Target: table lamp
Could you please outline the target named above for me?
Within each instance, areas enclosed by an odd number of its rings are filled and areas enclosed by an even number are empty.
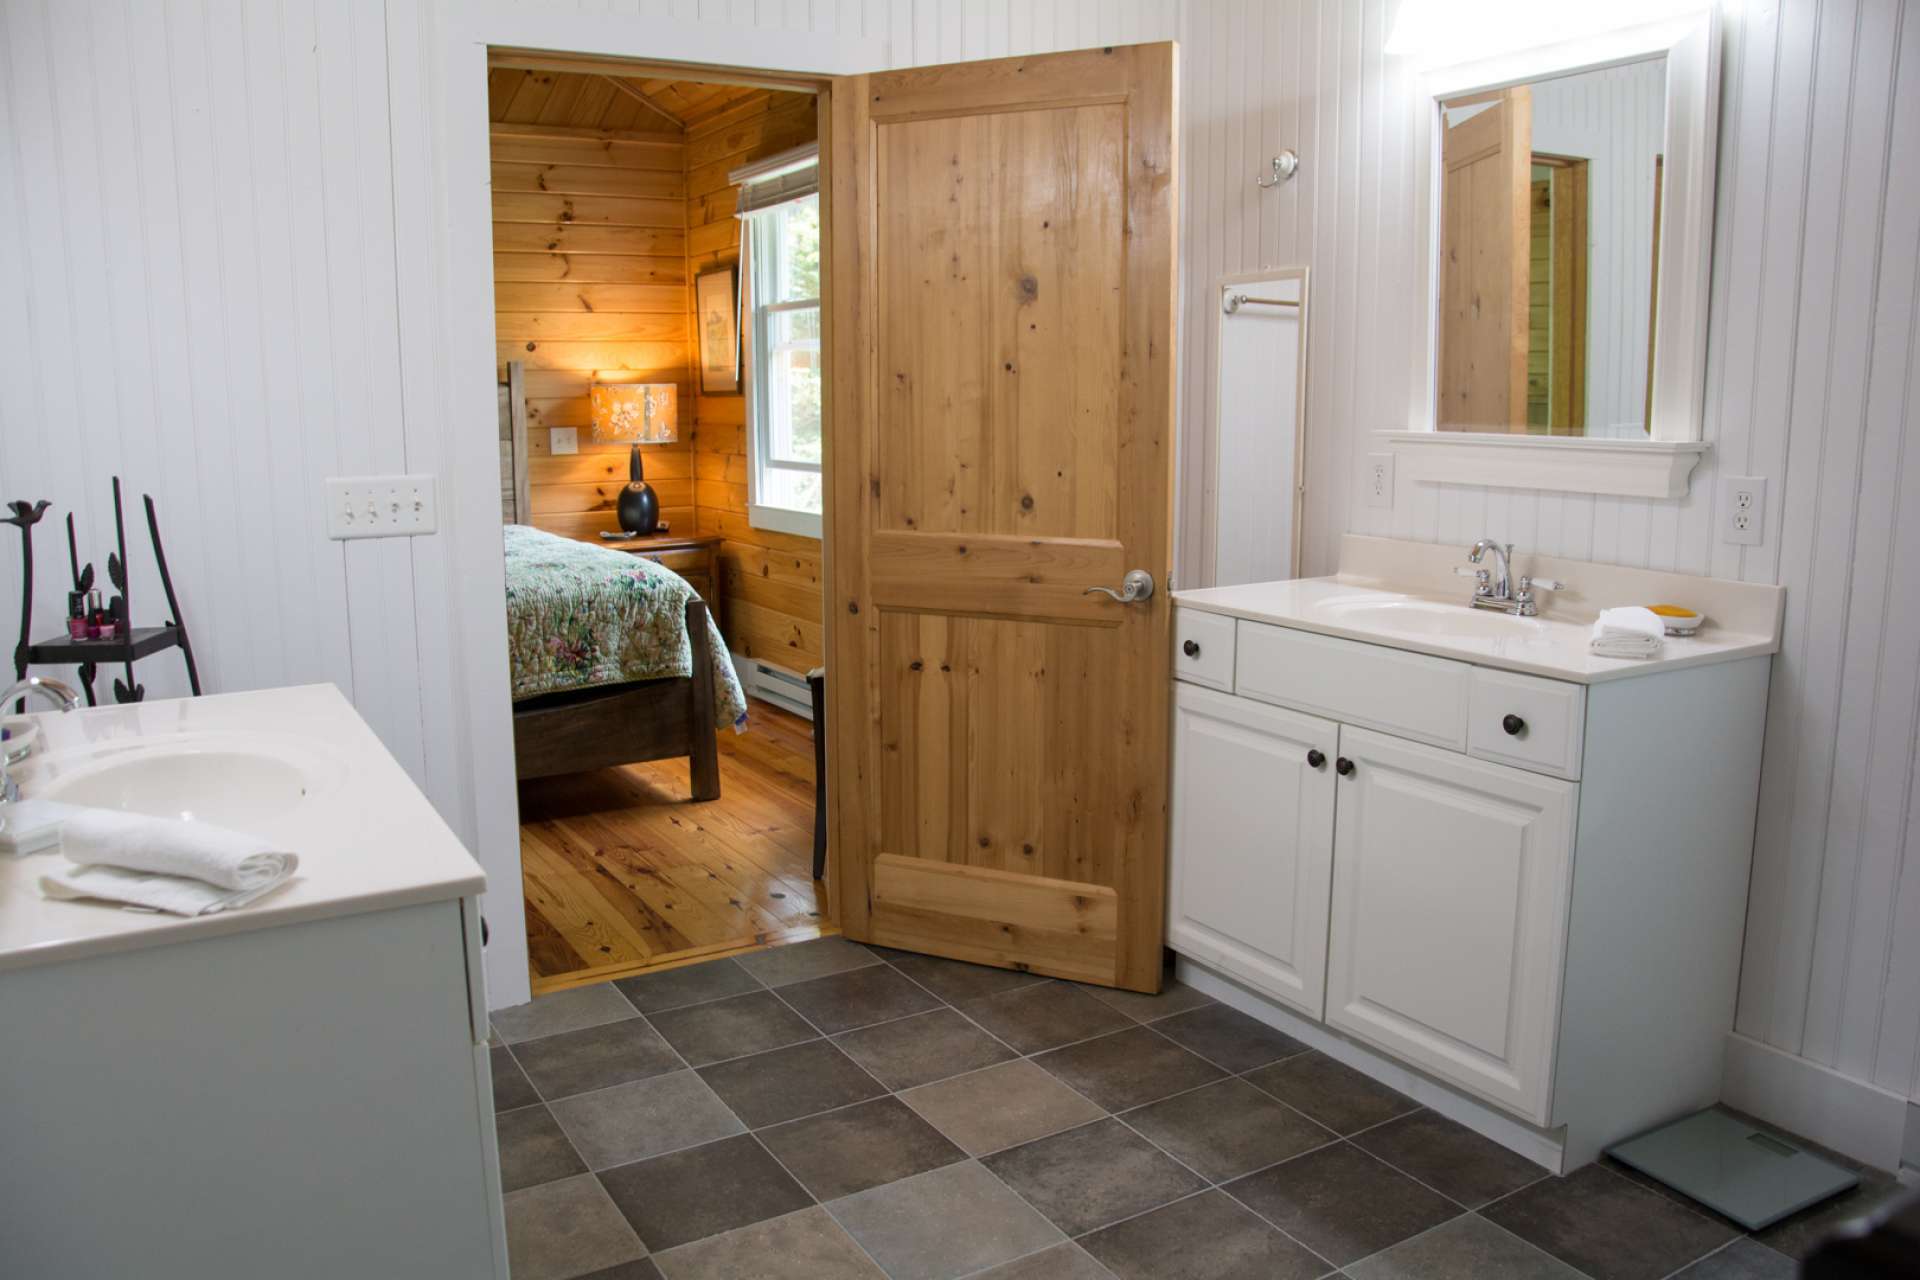
[[[672,383],[640,383],[612,384],[594,383],[590,389],[593,440],[601,442],[630,441],[630,481],[619,493],[616,515],[622,528],[633,535],[657,533],[659,525],[659,503],[656,493],[644,480],[640,445],[677,442],[677,385]]]

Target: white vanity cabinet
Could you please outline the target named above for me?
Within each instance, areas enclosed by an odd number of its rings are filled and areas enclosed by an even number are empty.
[[[1718,1098],[1724,1041],[1731,1024],[1770,659],[1751,656],[1601,680],[1562,679],[1188,607],[1178,608],[1168,941],[1189,980],[1401,1088],[1419,1082],[1427,1102],[1555,1168],[1582,1165],[1607,1144]]]

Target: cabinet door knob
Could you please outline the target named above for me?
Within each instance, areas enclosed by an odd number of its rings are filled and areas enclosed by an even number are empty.
[[[1306,760],[1309,766],[1315,769],[1319,769],[1324,767],[1326,760],[1324,753],[1315,747],[1307,752]]]
[[[1502,726],[1507,735],[1518,736],[1526,730],[1526,723],[1523,718],[1515,714],[1509,713],[1502,718]]]
[[[1336,762],[1336,772],[1343,777],[1349,777],[1354,774],[1356,766],[1352,760],[1343,756],[1338,758]]]
[[[1188,639],[1183,643],[1182,648],[1185,655],[1190,658],[1197,658],[1201,651],[1201,646],[1196,640]]]

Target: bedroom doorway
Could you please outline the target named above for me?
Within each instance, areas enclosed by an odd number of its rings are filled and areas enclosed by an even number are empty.
[[[822,667],[820,214],[816,175],[821,91],[804,78],[646,66],[628,61],[494,50],[488,56],[496,354],[522,872],[531,983],[535,995],[832,932],[816,849],[818,780],[809,678]],[[652,495],[636,519],[634,484]]]

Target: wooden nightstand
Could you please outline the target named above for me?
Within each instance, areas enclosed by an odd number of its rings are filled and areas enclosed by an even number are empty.
[[[709,613],[724,637],[726,633],[720,589],[718,553],[722,539],[720,535],[660,533],[626,540],[595,540],[601,545],[647,558],[661,564],[687,580],[707,605]]]

